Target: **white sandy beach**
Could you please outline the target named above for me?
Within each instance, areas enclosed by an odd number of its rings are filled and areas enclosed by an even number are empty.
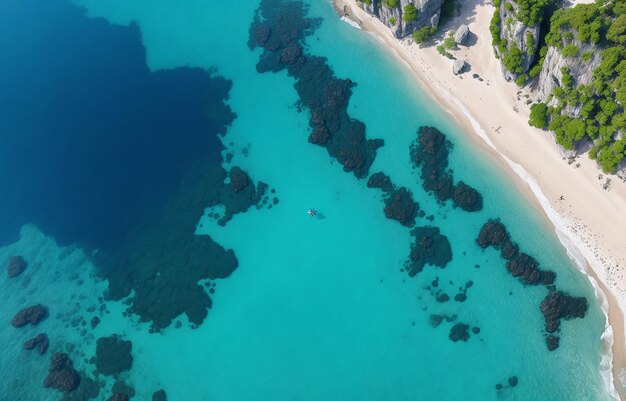
[[[626,345],[624,312],[626,308],[626,185],[616,177],[599,176],[601,172],[596,165],[586,154],[579,157],[575,163],[569,164],[560,156],[551,134],[528,126],[529,107],[524,96],[528,91],[521,90],[513,83],[506,82],[500,70],[500,62],[494,56],[489,26],[494,9],[492,5],[483,0],[462,1],[461,15],[443,25],[433,42],[421,48],[409,39],[397,40],[387,27],[358,7],[355,0],[335,0],[336,7],[341,10],[346,4],[351,18],[359,23],[362,29],[376,36],[389,50],[406,63],[426,91],[449,112],[471,137],[475,138],[481,147],[503,165],[518,186],[553,225],[557,234],[572,257],[581,261],[581,267],[602,290],[598,295],[608,309],[610,326],[605,333],[607,344],[612,343],[612,366],[615,388],[620,389],[622,401],[626,400]],[[444,33],[457,27],[465,22],[474,36],[470,40],[471,46],[452,51],[455,57],[467,60],[470,66],[463,75],[455,76],[452,72],[453,61],[440,55],[435,48]],[[611,179],[609,190],[602,188],[607,178]],[[471,77],[476,73],[482,78],[483,82]],[[607,370],[611,361],[605,360]]]

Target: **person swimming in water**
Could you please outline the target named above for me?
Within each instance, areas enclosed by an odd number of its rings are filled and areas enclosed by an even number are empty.
[[[316,210],[311,208],[307,212],[308,215],[309,213],[309,216],[314,217],[317,213],[317,211]]]

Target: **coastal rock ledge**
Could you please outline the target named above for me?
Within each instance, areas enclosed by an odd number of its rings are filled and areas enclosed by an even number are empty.
[[[438,27],[443,0],[399,0],[387,2],[383,1],[371,1],[369,4],[362,0],[357,0],[364,10],[370,14],[376,17],[388,27],[389,27],[396,38],[403,38],[424,27]],[[388,5],[396,5],[391,7]]]

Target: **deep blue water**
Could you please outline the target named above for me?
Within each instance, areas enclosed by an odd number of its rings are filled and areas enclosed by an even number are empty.
[[[29,1],[7,0],[0,3],[0,53],[0,134],[0,245],[15,240],[23,224],[32,222],[64,244],[78,243],[94,248],[111,245],[144,217],[149,209],[163,202],[176,186],[185,170],[200,157],[220,163],[222,145],[216,136],[233,117],[220,105],[231,86],[230,81],[211,77],[205,70],[184,68],[153,72],[148,69],[138,26],[115,26],[103,19],[85,19],[85,10],[61,1]]]

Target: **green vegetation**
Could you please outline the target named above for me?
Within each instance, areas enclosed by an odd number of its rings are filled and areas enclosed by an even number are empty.
[[[541,23],[548,8],[554,4],[555,0],[516,0],[515,2],[518,6],[517,19],[527,26],[532,26]]]
[[[450,34],[445,38],[443,42],[443,46],[447,49],[455,49],[457,44],[453,36],[453,34],[451,31]]]
[[[390,17],[389,21],[392,26],[395,26],[397,22],[396,18],[394,17]]]
[[[580,50],[578,46],[574,44],[568,44],[561,50],[561,54],[565,57],[575,57],[579,55]]]
[[[534,54],[535,50],[536,43],[533,35],[531,31],[527,31],[525,36],[526,38],[526,44],[528,56]]]
[[[444,45],[438,45],[436,48],[439,53],[440,54],[449,58],[452,59],[454,58],[452,54],[447,51]]]
[[[437,29],[436,27],[428,26],[426,26],[414,32],[412,35],[413,40],[417,43],[420,44],[424,42],[429,38],[435,33],[436,33]]]
[[[372,0],[356,0],[359,2],[364,3],[368,5],[371,5],[372,4]]]
[[[548,113],[547,115],[548,108],[546,104],[542,103],[532,104],[530,111],[529,125],[537,128],[544,129],[547,124]]]
[[[383,4],[389,8],[396,8],[398,5],[398,0],[382,0],[382,4]]]
[[[606,173],[613,172],[626,156],[626,137],[621,138],[617,133],[626,131],[626,48],[626,3],[622,0],[598,0],[594,3],[556,11],[550,21],[550,29],[546,36],[546,43],[559,49],[564,57],[580,57],[581,62],[589,62],[594,54],[591,49],[580,53],[579,46],[571,41],[601,45],[601,63],[593,72],[593,77],[588,85],[577,84],[569,69],[562,67],[560,85],[555,88],[548,101],[553,107],[540,103],[532,106],[529,124],[536,127],[547,128],[555,133],[557,142],[566,149],[573,149],[579,141],[586,139],[594,142],[588,156],[597,161]],[[581,110],[576,117],[571,111],[576,109]],[[544,48],[541,57],[545,57]]]
[[[506,2],[505,5],[505,9],[510,12],[513,12],[514,10],[514,9],[511,3],[510,2]]]
[[[411,22],[415,21],[418,17],[419,13],[418,9],[411,3],[408,3],[404,8],[403,20],[406,22]]]
[[[512,43],[508,51],[504,56],[502,60],[504,66],[508,71],[519,74],[522,74],[524,71],[523,67],[524,55],[523,53],[515,43]]]

